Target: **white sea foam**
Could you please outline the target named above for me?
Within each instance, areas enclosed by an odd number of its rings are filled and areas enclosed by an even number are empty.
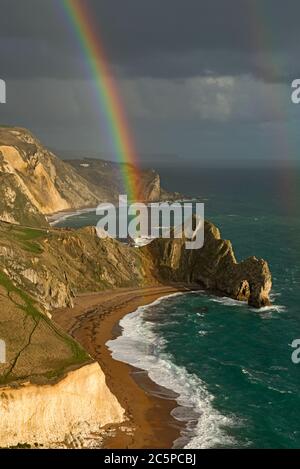
[[[218,446],[229,446],[234,444],[234,439],[227,434],[225,427],[233,427],[238,423],[235,418],[223,415],[214,408],[213,403],[214,398],[208,391],[204,382],[197,376],[188,372],[184,367],[175,364],[172,357],[165,352],[165,341],[154,332],[154,323],[147,320],[145,313],[147,308],[160,304],[162,298],[147,306],[139,307],[136,311],[125,316],[120,322],[123,332],[121,336],[114,340],[110,341],[106,344],[111,351],[113,358],[130,364],[136,367],[147,371],[150,378],[156,383],[178,394],[177,402],[181,406],[173,411],[174,417],[187,422],[186,430],[182,433],[182,437],[174,443],[174,447],[183,445],[187,448],[210,448]]]
[[[64,221],[69,218],[80,215],[86,213],[96,212],[96,208],[87,208],[85,209],[80,209],[75,211],[69,212],[60,212],[53,215],[51,215],[47,217],[50,225],[54,226]]]
[[[219,303],[226,306],[239,306],[239,307],[243,306],[247,306],[247,302],[245,301],[234,300],[234,299],[227,297],[211,297],[210,300],[214,302]]]
[[[263,319],[264,318],[267,319],[271,317],[275,317],[270,313],[276,312],[277,313],[281,313],[286,311],[286,307],[282,305],[279,305],[273,304],[271,305],[262,307],[258,309],[254,308],[251,308],[251,311],[252,310],[259,313]]]
[[[206,330],[199,330],[198,333],[200,336],[204,336],[208,334],[210,332]]]
[[[270,293],[270,299],[273,300],[277,297],[282,295],[281,294],[280,292],[274,292],[274,291]]]
[[[210,301],[214,302],[219,303],[225,306],[246,307],[253,311],[258,312],[264,320],[265,319],[269,319],[273,317],[270,313],[274,312],[281,313],[285,311],[286,311],[286,307],[282,305],[270,304],[272,305],[262,307],[260,308],[254,308],[248,307],[248,303],[245,301],[234,300],[234,299],[227,297],[212,297],[211,296]],[[270,295],[271,300],[275,298],[275,297],[279,295],[275,293],[276,294]]]
[[[197,312],[196,315],[197,317],[204,318],[206,314],[207,313],[202,312],[204,313],[201,313]]]
[[[244,368],[241,369],[241,370],[243,374],[247,376],[247,377],[251,382],[256,384],[260,384],[268,388],[269,390],[277,392],[281,394],[293,394],[293,391],[285,389],[279,388],[280,384],[279,383],[277,387],[271,382],[274,381],[274,376],[269,374],[265,372],[261,372],[256,370],[251,370]],[[270,368],[281,369],[282,371],[282,367],[272,367]]]

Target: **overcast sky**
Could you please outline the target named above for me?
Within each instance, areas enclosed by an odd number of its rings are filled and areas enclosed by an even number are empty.
[[[297,160],[300,143],[300,107],[291,103],[291,81],[300,77],[300,0],[82,0],[88,4],[98,28],[124,103],[130,126],[140,153],[175,154],[183,158],[201,161],[228,161]],[[105,155],[111,154],[107,136],[99,118],[92,90],[91,78],[87,72],[82,54],[69,23],[65,20],[59,0],[0,0],[0,78],[5,79],[7,86],[7,105],[0,104],[0,123],[27,127],[37,134],[43,142],[54,148],[85,153],[94,152]]]

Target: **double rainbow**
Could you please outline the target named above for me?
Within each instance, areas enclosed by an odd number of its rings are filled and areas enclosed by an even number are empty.
[[[100,113],[105,116],[107,133],[110,140],[114,155],[119,163],[121,163],[121,173],[123,181],[124,190],[129,200],[138,200],[137,188],[138,176],[138,166],[137,155],[123,106],[116,83],[110,68],[99,33],[94,23],[91,13],[88,9],[86,2],[81,0],[62,0],[61,4],[69,22],[72,26],[73,31],[84,56],[89,73],[95,86],[96,96]]]
[[[272,108],[273,115],[280,123],[276,137],[274,140],[274,154],[281,150],[281,158],[280,162],[282,166],[279,174],[280,178],[279,184],[283,187],[285,196],[281,203],[284,207],[286,211],[292,214],[296,213],[298,188],[298,181],[295,172],[291,163],[298,153],[298,149],[293,142],[294,138],[289,123],[289,106],[293,106],[289,97],[278,92],[273,94],[273,99],[269,104]],[[253,52],[262,51],[267,48],[269,52],[265,61],[264,66],[270,77],[276,80],[277,75],[281,73],[284,69],[284,65],[276,56],[272,54],[272,46],[277,32],[275,27],[271,22],[271,17],[267,8],[262,2],[254,2],[248,0],[247,5],[247,15],[252,34],[252,44]]]

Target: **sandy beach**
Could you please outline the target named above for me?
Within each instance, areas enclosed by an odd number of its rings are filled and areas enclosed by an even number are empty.
[[[147,373],[121,362],[114,360],[105,344],[109,340],[118,336],[120,332],[119,321],[127,314],[136,310],[139,306],[149,304],[159,298],[174,293],[187,290],[184,286],[180,287],[166,286],[155,286],[146,288],[109,290],[97,293],[80,295],[76,298],[74,308],[59,309],[53,312],[53,319],[78,341],[98,361],[106,376],[108,385],[126,411],[128,421],[120,428],[111,427],[106,429],[110,436],[104,439],[103,446],[107,448],[171,448],[173,443],[180,435],[182,424],[171,416],[171,411],[176,407],[175,394],[158,386],[149,379]]]

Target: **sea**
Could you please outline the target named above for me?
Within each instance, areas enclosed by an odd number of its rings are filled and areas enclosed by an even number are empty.
[[[129,314],[121,320],[122,335],[107,344],[114,358],[147,371],[152,381],[177,393],[178,407],[173,411],[174,417],[186,423],[180,438],[174,442],[174,447],[201,448],[300,448],[300,365],[292,361],[293,341],[300,338],[300,211],[299,206],[300,170],[293,168],[172,168],[162,167],[160,171],[163,187],[194,197],[205,203],[205,217],[220,227],[222,238],[231,240],[238,261],[253,255],[268,261],[273,276],[272,306],[256,310],[244,303],[208,294],[204,291],[176,294],[160,299]],[[76,227],[95,224],[97,220],[95,212],[84,212],[59,221],[56,226]]]

